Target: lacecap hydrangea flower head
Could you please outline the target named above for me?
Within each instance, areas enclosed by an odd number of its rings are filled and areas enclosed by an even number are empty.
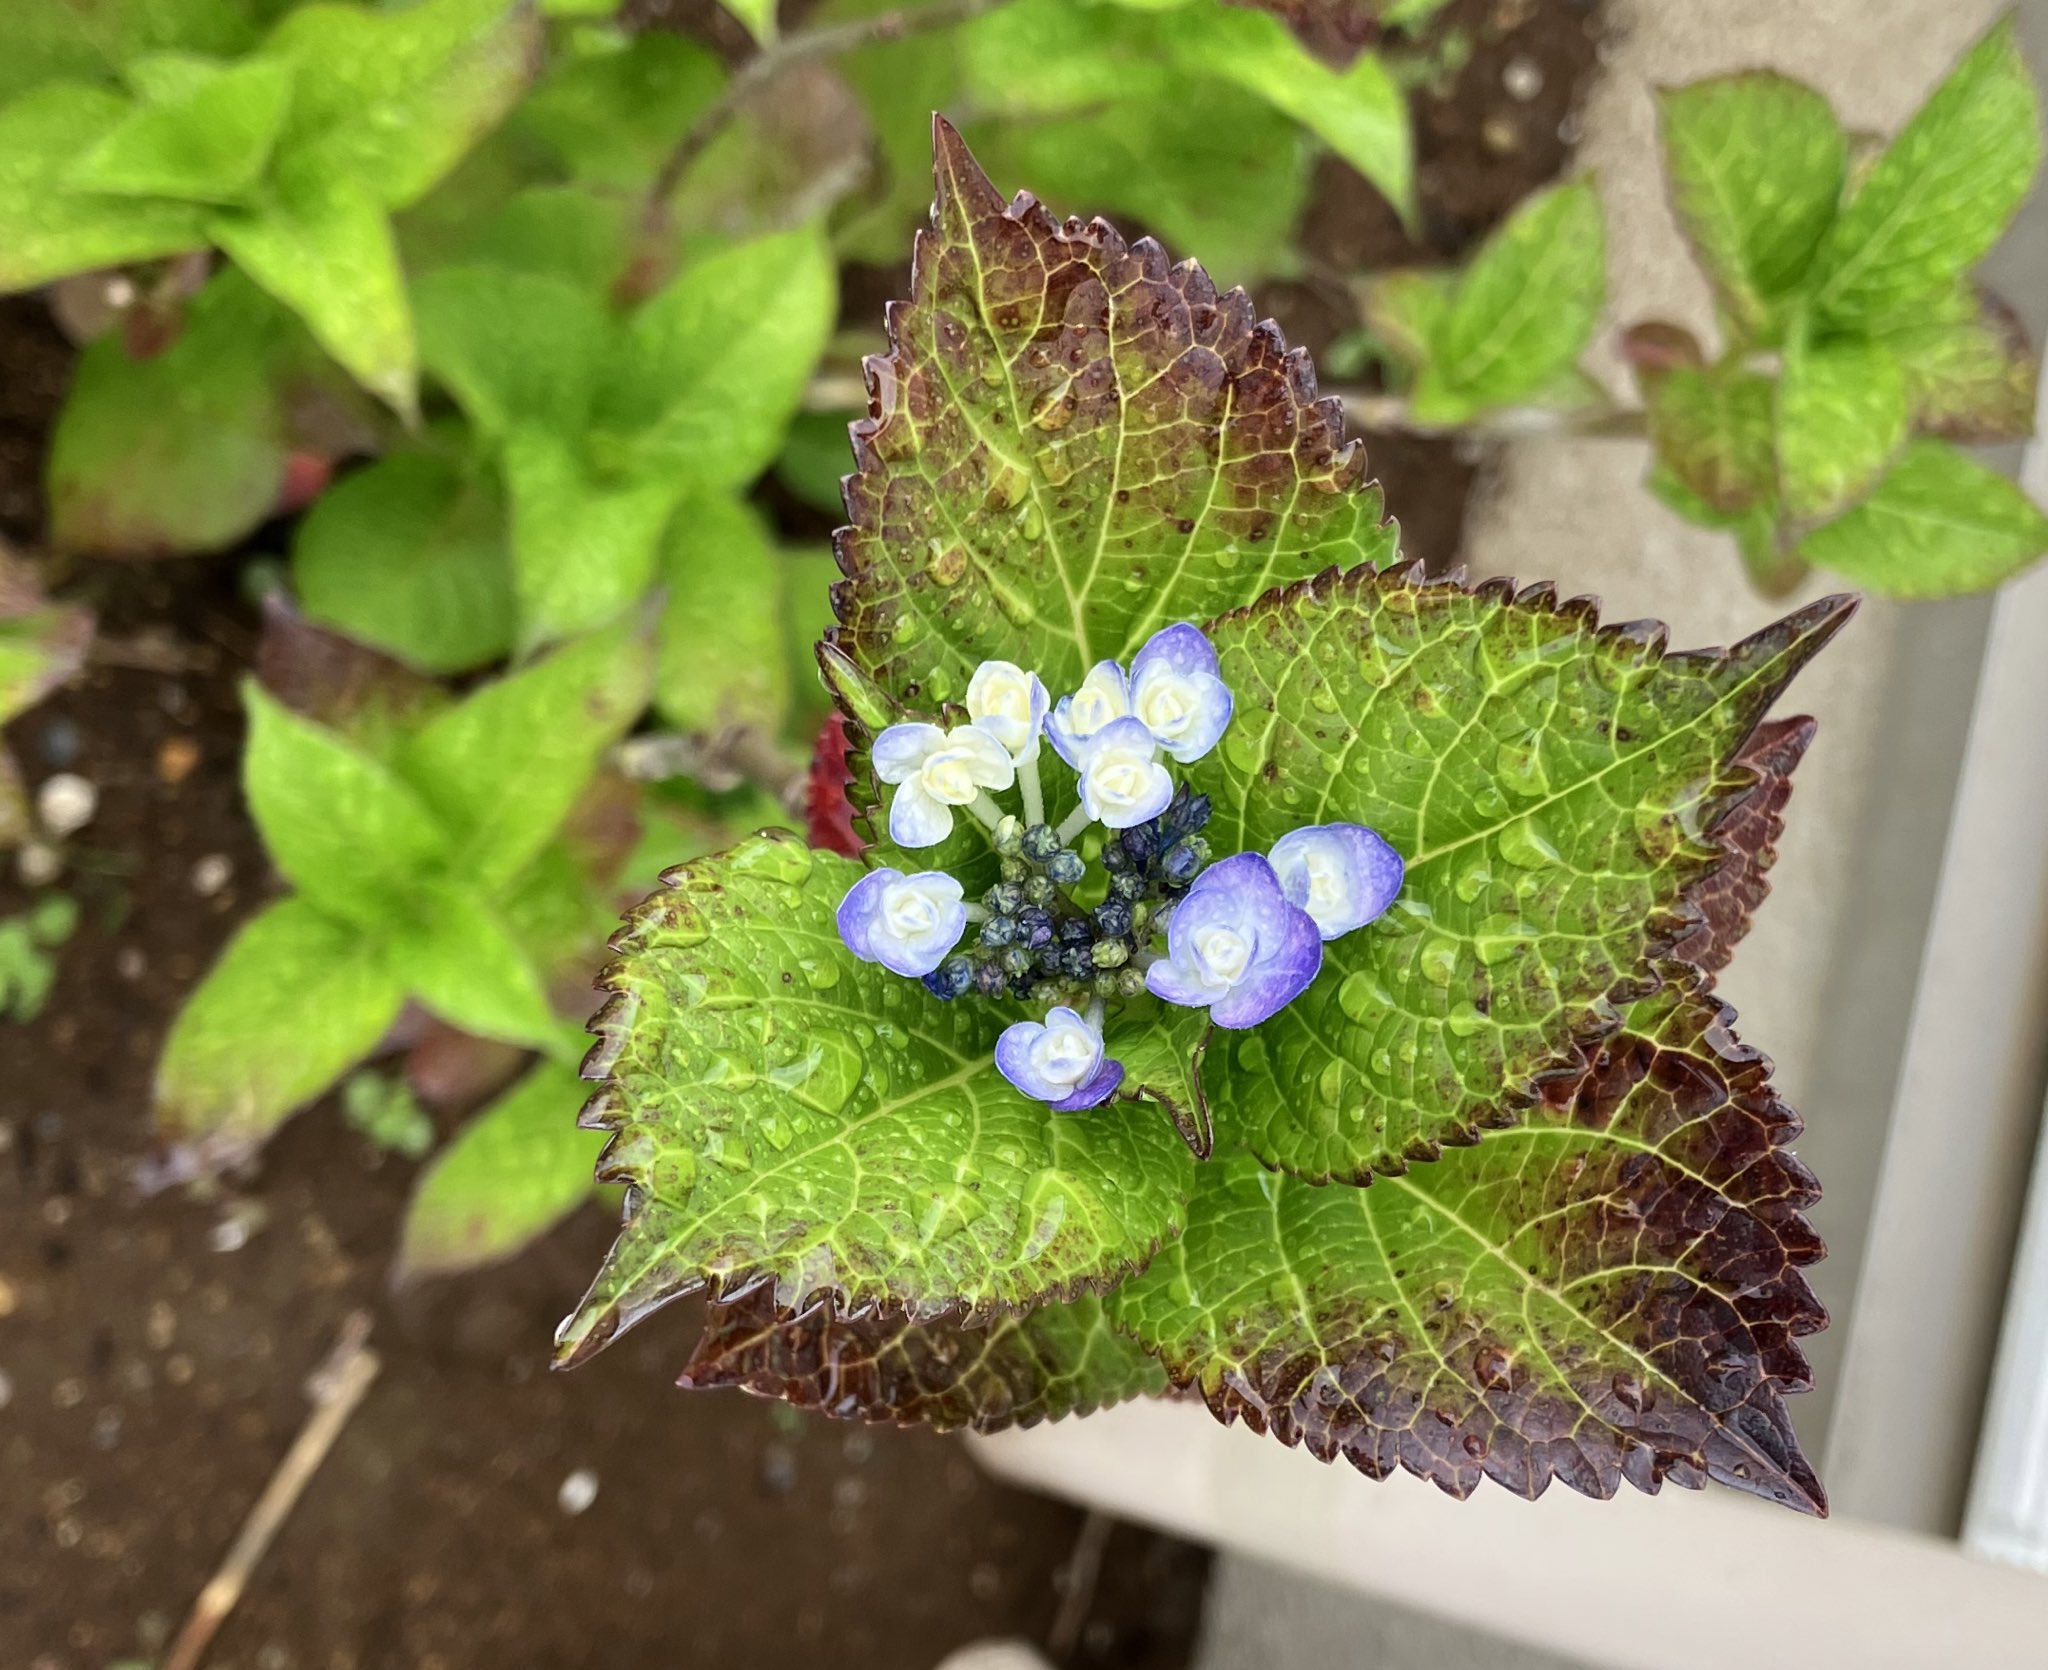
[[[1114,1013],[1149,1002],[1201,1008],[1219,1028],[1253,1028],[1299,997],[1320,972],[1323,943],[1377,919],[1401,891],[1403,858],[1373,829],[1342,823],[1306,826],[1284,835],[1269,853],[1214,854],[1206,835],[1211,805],[1173,774],[1213,750],[1232,721],[1235,705],[1207,636],[1185,623],[1157,632],[1125,667],[1103,660],[1055,703],[1037,674],[1007,661],[983,661],[968,685],[964,723],[893,723],[873,738],[875,774],[891,788],[886,827],[895,846],[912,851],[944,844],[962,813],[983,831],[998,858],[1000,880],[970,901],[960,880],[940,870],[873,869],[849,889],[836,914],[840,936],[856,956],[918,980],[941,1000],[1021,1003],[1045,1018],[1011,1024],[996,1045],[996,1066],[1017,1090],[1068,1113],[1105,1102],[1125,1078],[1106,1036]],[[1046,819],[1042,741],[1074,776],[1077,807],[1056,826]]]

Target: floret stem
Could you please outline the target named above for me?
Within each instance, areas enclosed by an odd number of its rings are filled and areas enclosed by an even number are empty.
[[[1022,795],[1026,827],[1043,823],[1045,818],[1043,792],[1036,755],[1016,769]]]
[[[1061,824],[1056,832],[1063,845],[1069,845],[1094,821],[1083,807],[1076,807]]]
[[[991,835],[1005,815],[986,790],[978,792],[974,801],[968,803],[967,808]]]

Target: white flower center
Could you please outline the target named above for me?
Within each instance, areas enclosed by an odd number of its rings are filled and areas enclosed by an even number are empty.
[[[1193,938],[1193,953],[1209,978],[1220,984],[1235,985],[1243,976],[1251,958],[1252,946],[1245,936],[1232,927],[1212,926],[1197,931]]]
[[[1048,1026],[1033,1050],[1034,1066],[1047,1081],[1071,1089],[1077,1087],[1091,1075],[1098,1063],[1099,1049],[1094,1037],[1084,1028],[1058,1024]]]
[[[1088,739],[1113,720],[1127,716],[1129,711],[1128,698],[1120,680],[1113,676],[1097,676],[1092,672],[1069,700],[1067,726],[1072,735],[1082,740]]]
[[[940,915],[937,905],[924,888],[913,881],[906,880],[892,885],[885,890],[882,905],[882,914],[890,932],[901,940],[916,941],[937,931],[940,925]]]
[[[1333,918],[1339,916],[1348,901],[1348,876],[1345,867],[1327,850],[1318,849],[1306,854],[1304,865],[1308,883],[1306,907],[1312,917]]]
[[[1116,751],[1090,763],[1089,774],[1096,799],[1111,806],[1124,807],[1135,805],[1143,798],[1151,784],[1152,760],[1135,752]]]
[[[988,680],[981,695],[981,720],[995,720],[1007,726],[1017,727],[1020,734],[1029,729],[1033,702],[1032,692],[1027,680],[1006,675]],[[1008,744],[1010,737],[1005,735],[1002,739]]]
[[[936,750],[926,758],[921,769],[922,786],[935,798],[949,805],[965,805],[974,801],[980,791],[974,756],[966,748],[948,747]]]
[[[1184,680],[1173,676],[1155,677],[1147,680],[1138,700],[1138,716],[1152,733],[1163,740],[1175,740],[1184,732],[1200,707]]]

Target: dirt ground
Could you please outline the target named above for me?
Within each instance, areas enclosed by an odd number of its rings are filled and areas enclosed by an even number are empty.
[[[64,882],[84,909],[49,1006],[32,1026],[0,1023],[0,1665],[7,1670],[99,1670],[154,1661],[217,1564],[308,1412],[303,1386],[352,1310],[368,1309],[383,1370],[213,1645],[210,1670],[783,1669],[829,1657],[846,1670],[921,1670],[969,1639],[1052,1634],[1084,1519],[1075,1509],[992,1484],[958,1443],[923,1433],[848,1429],[736,1395],[680,1395],[669,1385],[692,1337],[688,1316],[665,1316],[575,1375],[545,1371],[549,1332],[594,1269],[609,1229],[594,1208],[504,1268],[392,1295],[385,1276],[413,1167],[374,1150],[323,1104],[289,1123],[254,1175],[205,1192],[138,1196],[130,1179],[148,1149],[148,1077],[168,1019],[234,925],[275,886],[238,797],[239,678],[254,647],[253,617],[236,580],[246,558],[282,552],[289,530],[270,528],[233,558],[74,573],[66,591],[99,604],[112,645],[88,676],[8,731],[31,779],[77,770],[102,793]],[[1415,247],[1372,193],[1334,164],[1326,166],[1308,237],[1326,271],[1453,256],[1562,162],[1559,128],[1593,59],[1588,7],[1569,0],[1458,0],[1445,17],[1475,48],[1444,96],[1418,93],[1425,247]],[[1209,1557],[1174,1539],[1119,1525],[1062,1628],[1068,1666],[1177,1670],[1191,1655]],[[70,356],[35,299],[0,302],[0,533],[32,544],[41,519],[36,471]],[[1367,436],[1411,552],[1451,560],[1476,462],[1449,442]],[[1331,283],[1307,281],[1260,297],[1313,349],[1344,323]],[[25,902],[10,871],[0,878],[0,918]]]

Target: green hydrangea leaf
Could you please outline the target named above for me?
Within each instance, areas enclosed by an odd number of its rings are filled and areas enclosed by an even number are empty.
[[[502,455],[511,508],[514,568],[522,644],[529,647],[594,627],[614,617],[645,592],[657,569],[663,531],[684,485],[675,480],[609,482],[596,478],[574,442],[556,430],[536,427],[516,430],[507,438]]]
[[[1658,102],[1665,171],[1675,212],[1724,312],[1744,336],[1765,341],[1774,336],[1785,300],[1799,289],[1839,209],[1848,169],[1848,139],[1824,96],[1802,83],[1770,72],[1747,72],[1662,90]]]
[[[132,106],[117,93],[100,86],[60,81],[41,86],[0,108],[0,292],[26,289],[76,272],[150,259],[202,246],[208,241],[204,210],[187,203],[114,197],[74,189],[68,177],[79,158],[126,117]]]
[[[172,51],[226,58],[238,55],[254,43],[272,0],[94,0],[88,5],[75,0],[9,0],[7,8],[7,52],[0,60],[0,102],[43,83],[68,78],[91,80],[119,73],[144,55]]]
[[[1293,123],[1238,86],[1181,79],[1176,95],[1137,100],[1123,97],[1050,120],[1019,112],[1012,119],[971,122],[968,127],[989,169],[1004,179],[1031,180],[1059,201],[1096,212],[1136,218],[1179,248],[1200,248],[1210,269],[1232,278],[1293,269],[1293,232],[1308,204],[1314,151]]]
[[[1906,439],[1909,405],[1905,372],[1883,345],[1865,340],[1844,339],[1810,346],[1796,339],[1788,345],[1777,390],[1776,432],[1780,495],[1785,509],[1796,518],[1830,514],[1867,489],[1885,469]]]
[[[1087,1413],[1166,1389],[1166,1378],[1157,1360],[1111,1328],[1095,1295],[1040,1306],[1020,1317],[1001,1317],[978,1329],[953,1322],[914,1323],[900,1310],[850,1320],[823,1306],[792,1321],[780,1316],[772,1294],[765,1291],[709,1307],[705,1329],[678,1382],[688,1389],[738,1387],[843,1419],[991,1432]]]
[[[1405,95],[1377,56],[1358,56],[1347,68],[1333,68],[1315,59],[1279,20],[1225,7],[1214,0],[1200,0],[1165,19],[1178,61],[1244,87],[1315,134],[1378,189],[1411,222],[1416,212],[1413,145]]]
[[[1915,431],[1966,444],[2022,439],[2033,434],[2041,364],[2023,321],[2003,299],[1966,281],[1943,303],[1886,326],[1876,338],[1903,369]]]
[[[1814,305],[1827,320],[1850,326],[1902,313],[1946,290],[1981,259],[2006,228],[2028,190],[2043,152],[2039,101],[2008,15],[1973,48],[1862,179],[1826,240],[1812,275]]]
[[[1551,1084],[1521,1127],[1364,1189],[1314,1187],[1235,1155],[1201,1168],[1187,1234],[1109,1302],[1113,1319],[1161,1354],[1175,1380],[1198,1387],[1215,1412],[1381,1478],[1401,1467],[1462,1498],[1486,1478],[1533,1498],[1555,1478],[1590,1496],[1716,1481],[1815,1514],[1826,1500],[1788,1422],[1782,1394],[1810,1384],[1797,1338],[1826,1324],[1802,1272],[1823,1250],[1801,1214],[1820,1191],[1789,1148],[1800,1124],[1770,1089],[1768,1061],[1733,1038],[1727,1010],[1680,984],[1631,1013],[1629,1028]]]
[[[632,618],[563,645],[511,675],[487,683],[432,720],[405,744],[399,758],[401,770],[454,833],[454,850],[445,870],[485,897],[511,880],[549,843],[596,772],[603,754],[637,719],[648,701],[654,660],[647,630]]]
[[[1430,346],[1455,293],[1456,274],[1419,269],[1394,269],[1369,275],[1361,283],[1360,310],[1364,326],[1375,342],[1411,372],[1429,362]]]
[[[868,362],[874,416],[853,425],[857,471],[846,487],[852,526],[838,534],[837,647],[893,700],[922,708],[962,696],[975,665],[993,656],[1035,666],[1053,689],[1071,689],[1097,658],[1128,655],[1160,626],[1242,605],[1280,581],[1391,556],[1395,537],[1358,445],[1345,442],[1336,402],[1317,400],[1312,370],[1238,290],[1219,295],[1194,263],[1173,267],[1156,243],[1128,245],[1107,226],[1062,226],[1028,194],[1007,205],[949,125],[936,123],[939,190],[933,229],[920,234],[910,301],[891,310],[892,353]]]
[[[1581,180],[1528,198],[1485,244],[1457,280],[1448,302],[1432,321],[1429,348],[1413,397],[1414,414],[1420,420],[1455,422],[1476,411],[1524,400],[1568,371],[1588,345],[1605,301],[1605,228],[1598,198],[1590,181]]]
[[[629,235],[635,222],[631,201],[578,187],[537,187],[515,193],[475,226],[462,254],[463,261],[564,280],[585,295],[609,294],[627,267]]]
[[[421,1175],[406,1214],[395,1273],[400,1280],[462,1272],[510,1257],[559,1222],[592,1194],[592,1168],[602,1139],[577,1127],[573,1116],[582,1091],[573,1067],[543,1062],[473,1117]]]
[[[397,451],[344,478],[319,497],[296,531],[292,551],[293,583],[308,614],[427,671],[444,673],[468,670],[504,656],[514,641],[515,615],[505,510],[494,480],[437,452]]]
[[[304,340],[287,315],[240,274],[229,270],[214,278],[188,305],[183,326],[168,349],[142,359],[131,356],[119,330],[103,335],[85,347],[51,442],[47,471],[52,543],[63,549],[113,556],[147,556],[225,549],[245,536],[277,506],[289,449],[283,372]]]
[[[416,399],[416,353],[411,313],[392,229],[374,194],[350,178],[322,176],[302,170],[279,177],[258,208],[216,210],[207,221],[208,234],[255,281],[299,315],[321,345],[360,383],[404,416],[413,413]]]
[[[602,386],[598,423],[613,434],[614,464],[625,474],[679,478],[708,487],[743,487],[772,463],[837,315],[836,273],[826,241],[815,227],[755,239],[696,261],[635,315]]]
[[[661,583],[666,594],[661,621],[655,704],[665,721],[687,733],[719,733],[742,727],[774,734],[788,710],[791,697],[790,666],[784,650],[785,567],[758,512],[729,494],[698,493],[685,500],[673,518],[662,556]]]
[[[1777,497],[1774,384],[1763,375],[1730,365],[1697,369],[1679,366],[1655,381],[1648,393],[1648,429],[1659,463],[1690,492],[1719,513],[1737,513]]]
[[[1477,587],[1360,571],[1310,580],[1210,624],[1237,713],[1218,750],[1189,769],[1189,781],[1214,799],[1209,837],[1219,852],[1264,851],[1293,827],[1342,820],[1378,829],[1408,863],[1402,896],[1380,921],[1325,945],[1322,972],[1306,994],[1254,1031],[1212,1044],[1205,1073],[1220,1143],[1248,1145],[1266,1163],[1317,1180],[1391,1174],[1509,1123],[1577,1044],[1615,1030],[1624,1004],[1654,988],[1647,971],[1679,929],[1684,890],[1720,860],[1713,824],[1753,778],[1733,759],[1777,694],[1850,615],[1854,600],[1834,597],[1801,610],[1726,651],[1666,654],[1663,628],[1647,621],[1600,629],[1590,600],[1560,604],[1546,585],[1517,594],[1505,579]]]
[[[155,1076],[155,1114],[158,1130],[169,1140],[193,1146],[206,1170],[253,1152],[294,1110],[317,1095],[374,1047],[400,1011],[406,992],[378,938],[326,914],[306,898],[289,898],[265,908],[240,929],[174,1021]]]
[[[1161,1004],[1120,1020],[1108,1039],[1108,1055],[1124,1064],[1126,1076],[1119,1097],[1158,1105],[1197,1159],[1207,1160],[1214,1149],[1214,1125],[1202,1077],[1203,1060],[1213,1036],[1206,1011]]]
[[[74,189],[124,196],[161,197],[200,203],[234,203],[243,199],[262,176],[294,92],[290,66],[258,57],[239,64],[215,65],[181,59],[180,85],[158,97],[148,96],[78,160],[69,178]],[[152,72],[140,65],[139,83]]]
[[[1004,1016],[983,1005],[939,1003],[914,983],[847,956],[832,916],[861,867],[771,831],[724,855],[667,873],[668,890],[638,906],[615,945],[623,957],[603,979],[613,996],[593,1026],[602,1039],[584,1070],[605,1080],[584,1119],[614,1132],[599,1178],[629,1183],[626,1224],[590,1292],[558,1334],[558,1362],[579,1362],[668,1300],[708,1287],[729,1298],[762,1286],[792,1315],[829,1297],[849,1315],[894,1306],[922,1322],[957,1313],[979,1320],[1105,1287],[1143,1264],[1161,1241],[1179,1232],[1194,1161],[1157,1111],[1117,1104],[1088,1117],[1059,1116],[1002,1080],[991,1055]]]
[[[467,878],[457,877],[454,883],[422,889],[418,912],[398,925],[391,939],[392,964],[408,988],[436,1017],[474,1036],[557,1051],[573,1062],[577,1052],[566,1028],[553,1016],[540,974],[497,912],[462,885]]]
[[[549,429],[564,437],[576,437],[588,426],[595,391],[614,340],[614,326],[596,292],[562,278],[486,265],[464,265],[431,272],[416,285],[414,296],[422,361],[428,373],[444,385],[483,434],[501,440],[519,426]]]
[[[508,119],[506,131],[520,139],[538,142],[557,158],[568,178],[581,184],[624,191],[645,190],[665,154],[718,93],[726,75],[717,55],[695,42],[667,32],[649,30],[581,54],[562,56]]]
[[[262,51],[292,67],[297,77],[290,115],[278,145],[281,166],[331,182],[351,182],[385,208],[403,208],[429,191],[515,103],[540,58],[541,38],[537,13],[529,0],[422,0],[395,10],[338,4],[297,5],[272,33]]]
[[[2048,517],[2008,478],[1938,440],[1913,441],[1868,497],[1846,514],[1810,533],[1798,548],[1803,560],[1887,596],[1920,599],[1953,596],[1992,588],[2048,552]]]
[[[1312,53],[1340,67],[1353,61],[1361,51],[1377,42],[1387,27],[1414,27],[1448,0],[1227,0],[1231,4],[1248,6],[1278,16]]]
[[[450,833],[412,787],[382,762],[338,732],[293,712],[252,681],[243,686],[250,731],[242,765],[245,795],[268,852],[278,869],[315,904],[341,919],[380,929],[406,918],[422,872],[445,861],[452,849]]]

